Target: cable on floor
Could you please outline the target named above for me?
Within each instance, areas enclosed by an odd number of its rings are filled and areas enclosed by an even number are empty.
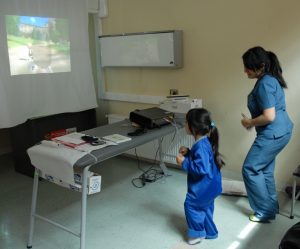
[[[148,183],[152,183],[155,182],[159,179],[160,179],[164,176],[164,172],[160,169],[155,169],[152,167],[156,164],[157,160],[157,156],[159,149],[160,148],[157,149],[155,154],[155,158],[153,162],[153,166],[152,164],[148,170],[141,169],[140,160],[137,154],[136,147],[135,149],[135,155],[137,160],[138,166],[139,169],[143,172],[139,177],[131,179],[133,180],[131,181],[134,187],[141,188],[145,186],[147,182]],[[175,131],[173,136],[169,145],[169,147],[171,147],[178,132],[178,128],[175,119],[174,119],[170,121],[171,125],[175,127]],[[164,138],[161,138],[161,143],[162,143]]]
[[[146,170],[142,169],[140,162],[140,160],[138,156],[135,147],[135,155],[137,160],[138,166],[139,169],[143,172],[139,177],[135,178],[133,178],[131,182],[132,182],[133,186],[137,188],[141,188],[145,186],[147,182],[148,183],[152,183],[155,182],[163,177],[164,177],[164,172],[160,169],[154,169],[153,167],[155,166],[156,162],[157,155],[159,150],[159,148],[157,149],[155,154],[155,158],[152,165]]]

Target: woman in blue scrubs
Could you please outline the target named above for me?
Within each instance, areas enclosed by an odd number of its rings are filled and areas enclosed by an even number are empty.
[[[182,146],[179,150],[179,154],[176,159],[178,164],[188,174],[187,181],[188,189],[184,205],[187,224],[188,224],[188,244],[192,245],[199,243],[204,239],[214,239],[218,237],[218,231],[213,220],[214,206],[214,201],[216,197],[220,195],[222,191],[221,176],[220,169],[224,164],[218,151],[218,131],[211,119],[208,111],[203,108],[196,108],[189,111],[186,116],[186,123],[185,128],[188,134],[193,135],[195,142],[191,149]]]
[[[267,51],[261,47],[253,47],[244,53],[242,57],[244,66],[244,70],[249,79],[257,79],[254,87],[248,96],[248,108],[251,114],[251,118],[246,117],[243,113],[241,123],[247,129],[256,128],[256,137],[248,153],[244,162],[242,172],[247,192],[250,205],[254,212],[249,217],[250,220],[256,222],[267,222],[274,219],[279,212],[279,206],[277,196],[274,176],[275,162],[276,157],[279,153],[288,143],[291,137],[293,126],[286,109],[284,89],[287,85],[282,75],[282,70],[277,57],[273,52]]]

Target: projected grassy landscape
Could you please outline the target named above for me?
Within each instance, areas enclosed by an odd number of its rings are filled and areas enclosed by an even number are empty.
[[[67,72],[71,71],[70,54],[69,27],[68,20],[59,18],[20,16],[6,15],[6,21],[7,41],[11,75],[47,73]]]

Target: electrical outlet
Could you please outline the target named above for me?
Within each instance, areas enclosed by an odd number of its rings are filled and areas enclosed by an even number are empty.
[[[178,89],[170,89],[169,91],[169,95],[178,95]]]

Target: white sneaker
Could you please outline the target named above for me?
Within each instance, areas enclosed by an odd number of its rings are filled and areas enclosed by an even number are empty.
[[[205,238],[201,237],[192,237],[188,238],[188,241],[187,241],[189,245],[194,245],[199,243]]]

